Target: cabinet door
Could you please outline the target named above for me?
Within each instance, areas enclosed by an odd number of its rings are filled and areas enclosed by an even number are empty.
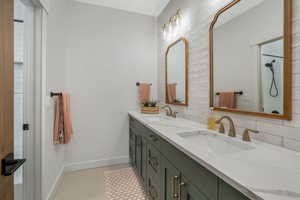
[[[180,173],[167,159],[162,156],[162,180],[161,178],[162,186],[162,200],[178,200],[179,198],[179,186],[178,188],[180,181]]]
[[[141,159],[140,173],[141,179],[144,184],[145,185],[147,179],[146,175],[147,177],[147,170],[146,172],[147,168],[147,140],[142,135],[141,140],[141,145],[140,147],[141,153],[140,157],[141,155],[140,161]]]
[[[142,153],[141,144],[141,137],[142,136],[138,135],[136,137],[136,165],[137,171],[140,176],[141,172],[141,160],[142,162],[141,158],[142,160],[141,151]]]
[[[148,174],[151,175],[159,177],[161,176],[161,154],[152,144],[148,144],[147,155],[148,163],[147,161],[148,170]]]
[[[129,150],[130,162],[132,163],[130,163],[135,169],[136,167],[136,135],[132,130],[131,128],[130,130],[129,134],[130,132],[129,146]]]
[[[179,187],[179,194],[180,200],[210,200],[203,194],[193,185],[184,177],[182,175],[181,181],[178,187]]]
[[[149,200],[161,200],[161,188],[160,179],[156,178],[158,177],[152,176],[148,176],[147,179],[148,180],[147,183],[147,193]]]

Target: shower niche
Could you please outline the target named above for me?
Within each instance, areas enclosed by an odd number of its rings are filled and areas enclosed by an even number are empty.
[[[235,0],[218,11],[210,27],[210,107],[217,111],[228,112],[272,118],[280,119],[291,120],[292,82],[292,49],[292,0]]]

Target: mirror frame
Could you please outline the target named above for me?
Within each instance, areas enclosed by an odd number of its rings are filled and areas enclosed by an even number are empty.
[[[283,80],[284,86],[284,98],[283,102],[284,114],[280,115],[268,113],[250,111],[235,109],[229,109],[217,107],[214,107],[214,77],[213,70],[214,65],[213,61],[214,55],[214,51],[213,47],[214,43],[214,32],[213,34],[214,27],[220,15],[234,6],[242,0],[233,0],[233,1],[218,11],[215,16],[210,26],[209,35],[209,48],[210,59],[209,57],[210,63],[210,82],[209,97],[210,95],[209,106],[216,111],[225,112],[255,116],[269,118],[285,120],[292,120],[292,14],[292,0],[284,0],[284,32],[283,36],[284,42],[284,82]]]
[[[188,97],[189,96],[188,92],[189,84],[188,86],[189,79],[188,81],[189,65],[189,44],[187,39],[183,37],[180,38],[168,46],[165,56],[165,103],[168,104],[181,106],[185,106],[187,107],[189,102]],[[185,103],[173,103],[168,101],[167,97],[167,93],[168,75],[168,64],[167,57],[169,52],[171,48],[181,41],[183,41],[185,45]]]

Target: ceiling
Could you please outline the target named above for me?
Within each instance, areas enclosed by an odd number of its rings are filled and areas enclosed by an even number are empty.
[[[123,10],[130,12],[132,12],[153,16],[158,16],[168,3],[171,0],[75,0],[83,3],[87,3],[112,8]]]

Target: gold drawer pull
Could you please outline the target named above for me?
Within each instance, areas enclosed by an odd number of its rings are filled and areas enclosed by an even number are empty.
[[[182,183],[179,184],[179,200],[185,200],[182,198],[183,190],[186,185],[183,181]]]
[[[177,183],[179,179],[179,177],[177,176],[176,176],[172,177],[171,185],[172,184],[171,186],[172,188],[172,196],[173,200],[177,200],[179,195],[178,194],[177,187]]]

